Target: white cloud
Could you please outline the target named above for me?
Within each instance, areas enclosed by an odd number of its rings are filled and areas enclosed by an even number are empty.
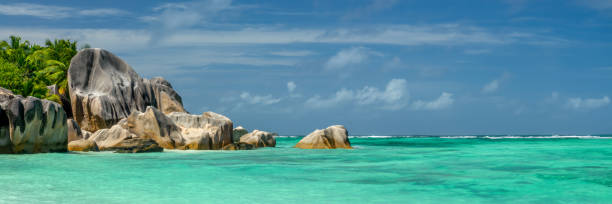
[[[201,1],[177,3],[167,3],[153,9],[153,11],[158,12],[158,15],[140,17],[142,20],[150,22],[155,29],[151,41],[156,44],[164,38],[171,34],[176,33],[181,29],[190,28],[197,25],[201,25],[206,23],[214,16],[223,11],[231,8],[232,0],[204,0],[206,1]]]
[[[282,51],[270,52],[271,55],[283,56],[284,57],[299,57],[308,56],[314,54],[314,52],[306,50],[301,50],[299,51]]]
[[[325,68],[329,70],[340,69],[352,65],[360,64],[368,58],[369,52],[367,48],[361,47],[353,47],[348,49],[344,49],[340,51],[335,55],[329,59],[325,65]]]
[[[482,88],[482,92],[485,93],[491,93],[497,91],[497,90],[499,87],[499,80],[496,79],[487,84]]]
[[[277,103],[281,101],[281,99],[279,98],[275,98],[271,95],[266,95],[262,96],[256,95],[251,95],[251,94],[247,92],[243,92],[240,96],[240,98],[249,104],[254,104],[269,105]]]
[[[296,90],[297,84],[296,86],[295,82],[291,81],[290,80],[287,84],[288,91],[291,93],[294,92],[295,88]]]
[[[128,14],[128,12],[123,10],[111,8],[89,9],[83,9],[68,7],[47,5],[26,3],[16,3],[14,4],[0,5],[0,15],[27,16],[32,16],[41,18],[52,19],[66,18],[70,17],[87,16],[106,16],[121,15]]]
[[[328,108],[348,102],[353,102],[358,105],[375,105],[377,108],[395,110],[403,108],[408,98],[408,92],[405,79],[393,79],[388,82],[384,91],[382,91],[375,87],[366,86],[359,90],[342,89],[335,93],[335,95],[327,99],[319,97],[318,95],[310,98],[306,101],[306,106],[313,108]]]
[[[608,96],[604,96],[604,97],[600,99],[596,98],[588,98],[584,99],[580,98],[572,98],[568,99],[567,106],[574,109],[579,110],[587,110],[600,108],[609,104],[610,102],[610,98],[609,100]]]
[[[111,16],[124,15],[129,13],[123,10],[108,8],[103,8],[101,9],[81,10],[78,12],[80,15],[87,16]]]
[[[489,49],[467,49],[463,51],[465,52],[463,53],[470,55],[478,55],[490,53],[492,51]]]
[[[321,97],[317,95],[312,97],[308,99],[305,103],[306,106],[312,108],[327,108],[332,107],[351,100],[354,98],[354,93],[352,90],[342,89],[338,91],[337,91],[334,96],[327,99],[321,98]]]
[[[444,109],[449,107],[454,103],[453,94],[445,92],[443,92],[438,98],[432,101],[416,101],[412,104],[412,108],[415,110],[437,110]]]
[[[384,25],[359,29],[346,29],[342,28],[328,29],[284,29],[276,27],[248,27],[236,30],[211,30],[197,29],[189,26],[177,28],[173,32],[169,31],[165,33],[164,37],[156,44],[160,46],[187,47],[232,44],[278,44],[301,43],[318,43],[341,44],[347,43],[364,44],[384,44],[414,46],[419,45],[437,45],[444,46],[462,44],[494,44],[517,43],[544,43],[551,44],[567,42],[565,40],[533,34],[519,34],[510,32],[502,33],[495,33],[481,28],[459,25],[436,24],[419,26],[405,25]],[[132,39],[118,39],[114,37],[128,34],[126,38],[130,38],[132,33],[139,33],[138,43],[142,39],[151,40],[162,31],[152,31],[144,29],[45,29],[23,28],[5,28],[0,28],[0,32],[11,30],[27,35],[39,35],[49,33],[71,33],[77,36],[91,35],[98,31],[113,33],[112,39],[104,39],[104,35],[100,35],[99,40],[109,43],[129,43],[122,47],[129,48]],[[167,22],[169,27],[182,25],[182,23]],[[161,20],[156,16],[151,18],[159,24]],[[82,40],[80,42],[91,43]]]

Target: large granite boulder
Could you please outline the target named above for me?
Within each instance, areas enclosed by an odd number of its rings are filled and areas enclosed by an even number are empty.
[[[182,136],[185,140],[186,145],[185,149],[212,150],[220,150],[225,146],[233,143],[232,139],[233,129],[233,122],[228,118],[222,115],[212,112],[206,112],[201,115],[192,115],[185,113],[175,112],[168,115],[168,116],[176,125],[180,127]]]
[[[248,129],[247,131],[244,127],[241,126],[239,126],[233,129],[233,142],[239,142],[241,137],[246,134],[248,133]]]
[[[169,115],[164,114],[153,107],[148,107],[144,113],[137,111],[132,112],[127,118],[123,119],[109,129],[101,129],[92,134],[89,139],[95,141],[101,151],[116,150],[118,146],[125,146],[125,141],[134,139],[149,140],[154,141],[159,147],[167,149],[218,150],[229,144],[232,144],[231,137],[233,123],[227,117],[211,112],[207,112],[201,115],[192,115],[185,113],[174,112]],[[132,142],[128,144],[149,144],[147,143],[136,143]]]
[[[185,112],[181,98],[173,89],[169,82],[160,77],[149,80],[141,78],[126,62],[108,51],[96,48],[82,50],[73,57],[68,72],[68,83],[72,112],[77,123],[83,129],[92,132],[102,129],[109,128],[118,123],[121,119],[126,118],[134,111],[144,112],[148,106],[152,106],[167,114],[173,112]]]
[[[67,151],[67,133],[66,114],[62,107],[57,103],[32,97],[25,98],[19,95],[15,95],[10,91],[0,87],[0,153],[31,153],[54,152],[63,152]]]
[[[275,137],[273,136],[277,136],[277,134],[264,131],[257,130],[253,130],[252,132],[242,136],[239,142],[253,145],[255,148],[266,147],[275,147],[276,143]]]
[[[307,149],[338,149],[336,148],[352,149],[350,142],[348,138],[348,132],[343,125],[334,125],[322,130],[318,129],[308,135],[298,142],[295,146],[296,148]]]

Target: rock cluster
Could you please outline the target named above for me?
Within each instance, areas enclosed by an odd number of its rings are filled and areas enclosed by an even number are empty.
[[[196,150],[245,150],[264,147],[275,147],[277,134],[258,130],[250,132],[240,126],[234,129],[232,120],[222,115],[210,111],[199,115],[188,114],[183,107],[181,98],[169,82],[162,78],[145,79],[140,77],[126,62],[106,50],[98,49],[84,49],[73,57],[68,72],[68,85],[69,101],[66,95],[62,100],[64,106],[70,107],[73,118],[68,119],[63,107],[56,103],[31,97],[26,98],[15,95],[6,89],[0,88],[0,153],[28,153],[74,151],[112,151],[126,153],[151,152],[159,152],[165,149]],[[346,129],[342,126],[332,126],[323,130],[317,130],[301,140],[295,148],[318,149],[351,148]],[[52,94],[57,92],[56,87],[50,87]]]
[[[25,98],[19,95],[15,95],[10,91],[0,87],[0,153],[31,153],[54,152],[63,152],[67,151],[67,133],[66,114],[62,107],[57,103],[32,97]]]
[[[351,145],[348,138],[348,132],[343,125],[334,125],[322,130],[318,129],[308,135],[298,142],[295,146],[296,148],[307,149],[338,149],[336,148],[352,149]]]

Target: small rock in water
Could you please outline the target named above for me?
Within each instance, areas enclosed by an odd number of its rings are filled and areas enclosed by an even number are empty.
[[[338,149],[336,148],[352,149],[350,142],[348,138],[348,132],[344,126],[340,125],[334,125],[322,130],[316,130],[311,133],[298,142],[295,146],[295,148],[308,149]]]
[[[134,139],[129,139],[121,141],[120,143],[110,148],[105,149],[108,150],[114,150],[115,153],[134,153],[157,152],[162,152],[163,148],[158,145],[154,140],[149,139],[145,139],[133,138]]]
[[[80,140],[76,140],[72,141],[68,144],[68,150],[71,151],[81,151],[85,152],[92,151],[99,151],[98,147],[95,142],[91,140],[81,139]]]

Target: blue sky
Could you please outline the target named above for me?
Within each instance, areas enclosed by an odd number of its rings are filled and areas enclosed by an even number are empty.
[[[182,2],[144,1],[0,1],[0,36],[19,35],[36,42],[42,42],[48,38],[69,38],[114,52],[145,77],[163,76],[170,81],[183,98],[185,107],[193,114],[209,110],[227,115],[237,124],[247,128],[274,131],[284,135],[306,134],[315,129],[343,123],[352,134],[379,135],[404,134],[593,134],[612,133],[612,108],[610,104],[612,71],[612,0],[581,0],[553,1],[543,0],[419,1],[380,0],[346,1],[264,1],[214,0]]]

